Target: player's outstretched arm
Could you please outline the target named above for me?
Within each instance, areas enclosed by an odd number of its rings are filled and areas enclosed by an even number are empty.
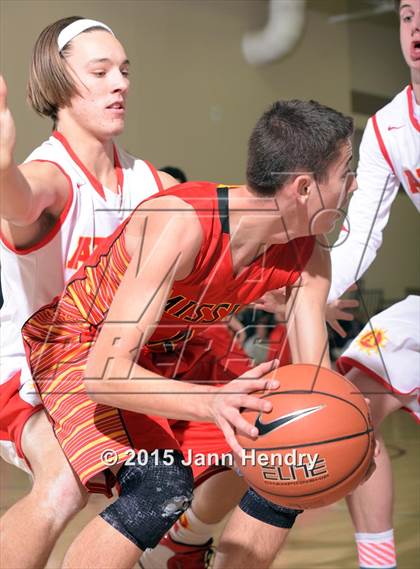
[[[343,229],[331,253],[332,269],[332,283],[327,302],[331,302],[339,297],[357,280],[362,277],[374,260],[377,252],[381,246],[383,237],[383,231],[387,224],[392,204],[397,194],[400,182],[385,159],[379,146],[374,130],[372,119],[370,119],[365,129],[360,147],[360,157],[357,172],[357,182],[358,188],[353,194],[349,205],[347,217],[348,222],[347,229]]]
[[[287,306],[287,319],[288,337],[292,353],[293,363],[310,363],[330,367],[330,363],[328,347],[328,337],[326,328],[325,317],[326,302],[330,285],[330,275],[331,271],[330,258],[327,241],[321,237],[318,237],[312,255],[296,285],[291,288]]]
[[[58,217],[64,207],[68,194],[68,183],[63,173],[54,165],[46,163],[34,162],[18,166],[14,159],[14,152],[16,141],[16,131],[13,117],[7,103],[7,87],[4,78],[0,75],[0,217],[7,222],[18,227],[24,227],[36,224],[43,212],[52,207],[52,213],[56,212]],[[37,238],[36,227],[32,227],[27,231],[20,231],[13,241],[16,246],[25,245],[25,240],[32,241]]]

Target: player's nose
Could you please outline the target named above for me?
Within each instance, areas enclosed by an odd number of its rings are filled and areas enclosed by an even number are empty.
[[[413,36],[416,32],[420,32],[420,5],[416,10],[412,20],[412,32]]]
[[[357,180],[355,175],[353,175],[352,178],[351,185],[350,183],[348,193],[350,194],[356,190],[358,189],[358,187]]]

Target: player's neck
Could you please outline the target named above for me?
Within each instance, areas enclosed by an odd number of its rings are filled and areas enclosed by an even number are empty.
[[[114,155],[113,142],[111,138],[104,141],[100,140],[74,122],[66,120],[62,120],[58,122],[56,130],[64,136],[72,149],[86,168],[90,172],[105,186],[109,186],[108,181],[109,176],[113,174],[114,170]]]
[[[229,220],[232,252],[239,251],[239,257],[246,259],[246,265],[264,249],[273,244],[285,243],[298,236],[292,225],[285,223],[285,219],[290,217],[286,201],[282,201],[281,206],[284,210],[280,211],[280,206],[278,200],[271,198],[256,197],[244,186],[236,188],[231,188],[229,192]]]

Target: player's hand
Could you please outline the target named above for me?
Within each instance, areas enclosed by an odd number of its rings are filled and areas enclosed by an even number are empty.
[[[279,322],[284,322],[286,314],[286,287],[282,287],[282,288],[270,291],[264,294],[261,298],[256,300],[253,304],[256,308],[261,309],[267,312],[275,314],[276,317]]]
[[[257,428],[244,419],[240,413],[240,409],[245,408],[262,412],[270,412],[273,406],[270,402],[250,394],[254,391],[279,388],[279,382],[276,380],[268,380],[261,377],[280,365],[278,360],[273,360],[268,362],[265,362],[247,372],[237,379],[232,381],[220,388],[213,398],[211,406],[211,411],[214,421],[223,432],[227,442],[232,449],[237,455],[241,455],[242,449],[237,440],[235,435],[235,431],[243,435],[251,437],[255,437],[259,434]]]
[[[227,322],[228,329],[240,346],[243,347],[244,344],[247,338],[245,329],[243,325],[239,319],[233,314]]]
[[[347,310],[357,308],[359,305],[359,301],[355,299],[344,299],[340,298],[328,304],[326,308],[326,320],[333,330],[334,330],[343,338],[348,335],[338,321],[340,320],[350,321],[354,320],[354,314]],[[355,290],[357,287],[354,283],[346,292]]]
[[[6,170],[13,162],[13,154],[16,141],[16,131],[14,121],[10,110],[7,105],[7,87],[4,78],[0,74],[0,170]]]

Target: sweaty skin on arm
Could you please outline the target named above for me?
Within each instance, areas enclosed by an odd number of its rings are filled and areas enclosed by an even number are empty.
[[[126,228],[126,245],[132,259],[117,291],[102,328],[90,352],[85,373],[85,384],[90,397],[97,402],[131,411],[176,419],[215,422],[222,428],[229,444],[238,449],[231,426],[235,426],[238,430],[251,436],[257,431],[238,413],[241,407],[262,410],[266,409],[265,402],[247,394],[251,391],[267,387],[271,382],[258,379],[272,368],[272,361],[260,366],[249,373],[221,388],[204,385],[196,385],[160,376],[135,363],[140,349],[147,343],[159,323],[174,282],[185,278],[192,272],[202,241],[202,229],[196,214],[192,207],[175,196],[163,196],[143,204]]]

